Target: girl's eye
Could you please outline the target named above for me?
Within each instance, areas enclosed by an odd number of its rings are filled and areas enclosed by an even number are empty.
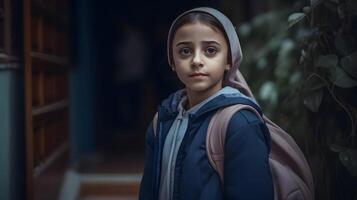
[[[216,48],[212,47],[208,47],[205,51],[206,54],[211,55],[215,55],[217,52]]]
[[[191,52],[189,48],[182,48],[179,50],[179,54],[184,55],[189,55],[190,53]]]

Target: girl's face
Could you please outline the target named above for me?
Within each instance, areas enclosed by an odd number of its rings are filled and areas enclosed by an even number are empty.
[[[228,63],[228,45],[222,32],[218,29],[199,22],[182,25],[175,33],[172,44],[173,60],[174,68],[180,80],[185,85],[187,90],[194,92],[203,93],[201,92],[212,94],[221,89],[225,69],[229,69],[230,65]]]

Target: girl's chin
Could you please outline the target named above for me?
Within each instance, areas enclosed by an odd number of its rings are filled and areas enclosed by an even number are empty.
[[[207,84],[199,83],[192,83],[194,84],[190,83],[192,84],[186,84],[186,88],[193,91],[198,91],[205,90],[207,87],[208,89]]]
[[[222,87],[220,83],[219,85],[219,82],[204,81],[200,81],[198,82],[188,82],[187,84],[183,84],[186,86],[186,89],[192,92],[199,93],[203,93],[207,92],[212,93],[213,91],[213,93],[221,89]]]
[[[188,87],[186,85],[186,88],[192,92],[201,93],[206,92],[211,89],[210,88],[209,86],[205,84],[206,85],[192,85]]]

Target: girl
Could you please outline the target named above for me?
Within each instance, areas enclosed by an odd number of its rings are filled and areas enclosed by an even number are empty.
[[[210,8],[198,8],[188,11],[179,16],[172,24],[168,36],[168,46],[167,50],[169,64],[176,73],[185,88],[176,92],[162,102],[158,109],[157,126],[154,132],[153,123],[149,126],[146,135],[146,154],[144,174],[141,182],[139,200],[210,200],[229,199],[272,200],[274,196],[273,183],[268,161],[268,157],[270,150],[270,135],[266,126],[254,112],[247,110],[241,110],[234,114],[229,123],[226,133],[224,167],[224,184],[222,184],[217,173],[211,166],[207,157],[205,143],[207,128],[211,118],[218,109],[235,104],[244,104],[252,106],[261,113],[260,109],[238,68],[242,58],[242,54],[238,38],[235,29],[229,19],[217,10]]]

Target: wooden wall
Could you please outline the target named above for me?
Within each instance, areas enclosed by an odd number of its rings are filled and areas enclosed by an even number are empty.
[[[24,0],[23,14],[24,26],[24,56],[25,110],[26,136],[26,148],[27,168],[26,172],[27,184],[27,199],[46,199],[50,198],[49,194],[55,197],[60,187],[61,179],[66,168],[68,149],[68,74],[70,68],[69,51],[69,12],[68,1],[62,0]],[[61,170],[56,166],[64,166]],[[42,187],[46,185],[46,189]]]

